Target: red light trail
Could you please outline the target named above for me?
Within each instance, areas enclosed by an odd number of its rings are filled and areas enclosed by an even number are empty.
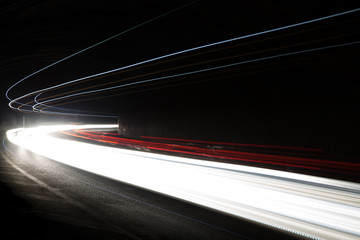
[[[360,170],[360,164],[352,162],[348,159],[339,160],[322,155],[321,154],[323,150],[319,148],[311,148],[284,146],[236,143],[220,142],[196,140],[184,139],[143,136],[143,140],[123,138],[114,133],[82,130],[72,130],[62,131],[62,133],[73,137],[85,139],[93,141],[152,151],[159,151],[163,153],[172,153],[183,154],[194,157],[200,157],[215,161],[231,161],[232,163],[250,165],[259,164],[266,165],[266,167],[278,169],[285,168],[291,168],[295,171],[312,171],[313,174],[328,175],[334,174],[341,179],[345,178],[346,180],[358,181]],[[294,156],[294,154],[303,156]]]

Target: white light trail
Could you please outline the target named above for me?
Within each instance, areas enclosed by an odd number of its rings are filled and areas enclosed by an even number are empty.
[[[13,143],[34,152],[59,162],[114,179],[132,184],[233,215],[313,238],[336,239],[360,239],[360,184],[338,180],[259,168],[179,157],[107,147],[59,138],[49,134],[63,130],[93,128],[115,128],[117,125],[92,125],[76,126],[62,125],[60,126],[47,126],[25,129],[15,129],[7,131],[7,138]]]

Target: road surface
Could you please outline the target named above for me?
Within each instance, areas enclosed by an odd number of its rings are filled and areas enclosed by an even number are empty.
[[[70,225],[84,228],[82,232],[92,235],[91,232],[105,236],[113,237],[120,236],[131,239],[249,239],[284,239],[306,237],[310,238],[355,239],[360,236],[356,226],[360,218],[359,209],[359,184],[355,183],[265,169],[176,157],[150,153],[110,148],[62,139],[52,136],[46,127],[29,130],[16,130],[7,133],[8,140],[23,147],[17,147],[5,141],[6,150],[2,153],[3,178],[16,190],[17,194],[28,200],[33,210],[48,219]],[[41,156],[32,152],[41,152]],[[57,160],[52,161],[44,156]],[[23,148],[31,149],[31,153]]]

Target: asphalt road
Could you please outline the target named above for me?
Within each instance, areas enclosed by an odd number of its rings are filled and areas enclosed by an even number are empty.
[[[231,239],[299,239],[299,237],[286,232],[282,232],[245,220],[229,216],[182,201],[120,182],[106,178],[53,161],[5,142],[10,151],[2,148],[0,164],[1,204],[3,215],[2,234],[9,234],[9,239],[63,239],[67,237],[79,237],[89,239]]]

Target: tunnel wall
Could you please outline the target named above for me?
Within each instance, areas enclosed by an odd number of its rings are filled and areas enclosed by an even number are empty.
[[[350,154],[358,154],[355,138],[360,133],[360,129],[357,123],[360,121],[359,116],[353,112],[345,109],[322,109],[321,111],[314,109],[297,109],[285,111],[280,109],[274,110],[265,108],[248,110],[250,109],[226,108],[205,108],[201,109],[178,109],[171,111],[145,111],[122,114],[119,115],[119,134],[125,137],[138,139],[142,136],[150,136],[217,141],[247,143],[285,145],[298,146],[319,147],[326,148],[328,152],[338,152]]]

